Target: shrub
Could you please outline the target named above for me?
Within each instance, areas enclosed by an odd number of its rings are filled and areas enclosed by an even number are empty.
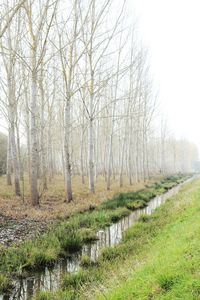
[[[12,288],[12,285],[9,279],[6,275],[0,274],[0,293],[2,293],[7,291]]]
[[[37,251],[32,255],[34,255],[33,260],[33,266],[37,267],[42,267],[44,266],[53,264],[56,260],[57,258],[57,254],[54,248],[50,248],[50,247],[44,251],[43,249],[37,249]]]
[[[140,216],[139,219],[140,222],[144,222],[144,223],[148,222],[151,218],[151,216],[143,214],[143,215]]]
[[[179,281],[179,277],[171,275],[165,274],[163,274],[159,276],[158,281],[159,284],[163,291],[164,290],[166,292],[170,291],[174,285],[175,284]]]
[[[130,200],[134,200],[137,199],[137,193],[135,192],[131,192],[133,193],[122,193],[116,196],[111,200],[102,204],[101,207],[104,209],[114,209],[125,206],[127,202],[130,202]]]
[[[164,187],[160,187],[156,189],[156,193],[157,195],[161,195],[165,193],[166,191],[166,189]]]
[[[60,291],[53,293],[55,292],[48,292],[42,291],[37,295],[36,296],[36,300],[59,300],[63,299],[68,300],[72,300],[76,299],[74,298],[75,294],[74,296],[74,292],[73,290],[69,290],[67,291]]]
[[[95,230],[93,229],[87,228],[83,228],[79,230],[80,236],[81,234],[82,240],[86,243],[88,243],[93,241],[98,240],[98,238]]]
[[[92,215],[95,213],[91,213],[85,212],[84,214],[80,214],[75,217],[74,218],[75,222],[76,220],[77,226],[78,227],[90,227],[92,224]]]
[[[200,281],[197,279],[193,279],[191,283],[191,289],[196,296],[199,296],[200,294]]]
[[[177,184],[174,182],[166,182],[162,184],[163,187],[168,190],[176,186]]]
[[[80,266],[84,267],[88,267],[91,266],[91,261],[89,256],[85,255],[84,255],[81,257]]]
[[[155,190],[144,190],[138,193],[138,199],[139,199],[143,200],[147,202],[151,199],[156,196],[156,194]]]
[[[80,250],[82,246],[83,242],[82,238],[80,234],[80,231],[76,231],[78,230],[72,226],[67,227],[67,224],[66,227],[64,225],[57,228],[56,235],[59,240],[61,249],[65,251],[65,252],[72,253]]]
[[[143,200],[137,200],[133,202],[127,203],[126,207],[130,210],[134,210],[132,211],[139,209],[139,208],[143,208],[147,206],[147,203]]]
[[[37,297],[36,299],[39,300],[53,300],[53,296],[51,292],[47,292],[41,291]]]
[[[82,246],[82,239],[79,234],[75,233],[72,233],[72,234],[61,237],[63,238],[60,240],[61,246],[61,248],[65,251],[71,253],[76,252],[80,250]]]
[[[113,222],[114,223],[127,216],[130,214],[127,208],[118,208],[120,209],[116,209],[113,213],[112,212],[110,216],[111,222]]]
[[[93,210],[97,209],[97,205],[90,204],[89,209],[89,211],[95,211]]]
[[[85,255],[84,254],[81,258],[80,265],[81,267],[86,268],[97,266],[99,265],[97,261],[92,261],[89,256]]]
[[[62,282],[62,288],[64,289],[73,288],[75,289],[82,284],[87,281],[88,277],[88,273],[85,271],[81,270],[77,273],[73,274],[68,274],[64,275]]]
[[[100,259],[105,260],[111,261],[114,260],[121,255],[121,253],[120,248],[116,247],[111,247],[103,249],[101,254]]]

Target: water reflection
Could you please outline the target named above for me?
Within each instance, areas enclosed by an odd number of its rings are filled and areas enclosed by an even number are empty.
[[[23,279],[19,279],[14,282],[14,290],[11,295],[1,295],[0,300],[26,300],[30,299],[34,297],[41,291],[55,291],[59,289],[61,284],[62,279],[62,275],[67,272],[74,273],[78,271],[80,267],[80,259],[83,254],[89,256],[92,261],[96,261],[102,249],[106,247],[111,247],[117,245],[122,240],[123,234],[128,228],[137,222],[140,216],[144,214],[151,215],[155,209],[163,203],[169,198],[174,195],[178,193],[181,187],[186,183],[193,179],[188,179],[185,183],[181,184],[162,195],[156,197],[149,202],[147,207],[136,211],[132,213],[127,217],[124,218],[117,223],[111,225],[111,226],[97,232],[98,239],[95,243],[91,244],[84,245],[81,252],[78,254],[74,255],[69,259],[64,260],[58,263],[52,268],[46,267],[44,271],[32,273],[29,278]]]

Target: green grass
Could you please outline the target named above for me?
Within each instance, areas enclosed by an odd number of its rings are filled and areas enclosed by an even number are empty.
[[[76,299],[75,296],[74,291],[69,289],[67,290],[69,291],[64,292],[62,291],[54,293],[52,292],[41,292],[37,295],[36,296],[36,300],[59,300],[63,299],[68,300],[72,300]]]
[[[126,205],[129,210],[134,210],[132,211],[139,209],[139,208],[143,208],[147,206],[147,202],[143,200],[136,200],[136,201],[128,203],[126,204],[128,205]]]
[[[89,256],[85,255],[84,254],[81,258],[80,265],[81,267],[86,268],[90,267],[92,263],[92,261],[91,261]]]
[[[78,230],[80,231],[79,232],[82,238],[86,244],[98,240],[98,238],[95,230],[90,228],[82,228]]]
[[[151,199],[157,195],[159,195],[165,193],[166,191],[180,183],[185,181],[188,177],[189,176],[178,175],[177,176],[173,176],[165,178],[160,182],[149,185],[147,185],[145,189],[140,190],[136,192],[121,193],[117,195],[111,200],[102,204],[100,207],[104,209],[110,210],[115,209],[119,207],[127,207],[130,203],[135,201],[142,200],[146,202],[146,203],[150,201]]]
[[[62,284],[63,289],[67,289],[71,288],[76,289],[80,286],[87,281],[89,273],[86,271],[80,270],[79,272],[72,274],[67,274],[63,277]]]
[[[3,277],[9,278],[9,276],[22,274],[24,270],[37,269],[54,263],[61,257],[69,256],[72,253],[80,250],[83,244],[96,239],[96,231],[101,228],[103,228],[117,221],[131,213],[131,209],[135,206],[142,207],[141,205],[145,205],[150,199],[156,195],[156,190],[161,188],[163,184],[169,183],[178,184],[178,180],[184,180],[187,178],[178,176],[173,178],[167,179],[161,183],[136,192],[120,194],[102,205],[93,208],[89,211],[83,213],[79,213],[71,217],[67,220],[60,221],[57,225],[52,226],[47,233],[34,240],[27,241],[19,246],[1,249],[0,262],[0,271]],[[114,250],[107,250],[107,257],[120,256],[121,258],[121,253],[127,254],[130,248],[129,245],[125,245],[125,249],[122,249],[124,244]],[[101,277],[96,270],[92,270],[89,275],[93,278],[92,281]],[[104,254],[101,263],[105,263],[106,254]],[[3,286],[0,290],[6,289],[6,280]],[[114,254],[115,250],[118,254]],[[129,205],[129,210],[126,206]]]
[[[97,299],[119,299],[139,299],[137,300],[149,299],[176,300],[174,299],[189,300],[195,300],[200,299],[200,217],[200,179],[194,185],[194,190],[190,193],[186,190],[166,203],[163,207],[158,209],[156,213],[146,222],[141,222],[127,231],[123,244],[129,245],[138,242],[139,239],[143,241],[143,246],[140,247],[140,253],[137,253],[137,261],[138,267],[129,271],[127,263],[132,259],[132,265],[136,260],[136,256],[130,256],[124,266],[118,267],[119,272],[115,279],[118,284],[118,288],[114,287],[112,281],[110,283],[111,292],[107,292],[104,296],[98,293]],[[127,270],[128,275],[124,282],[120,279],[122,272],[126,273]]]
[[[1,291],[3,292],[8,290],[12,288],[12,285],[9,279],[6,275],[0,274],[0,291]]]
[[[111,300],[122,299],[127,300],[136,299],[140,300],[153,299],[166,299],[170,300],[179,299],[187,300],[200,299],[200,241],[199,237],[200,231],[200,179],[189,184],[177,195],[167,201],[162,207],[158,208],[152,216],[141,216],[139,222],[127,231],[121,244],[115,247],[104,249],[98,260],[98,265],[92,268],[88,258],[84,258],[86,271],[80,270],[70,281],[68,273],[67,278],[67,284],[63,286],[63,290],[53,294],[55,298],[48,299],[56,299],[58,293],[63,300],[70,299],[107,299]],[[66,294],[69,287],[72,294]]]

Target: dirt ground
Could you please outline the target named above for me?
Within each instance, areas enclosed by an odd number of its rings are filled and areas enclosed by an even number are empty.
[[[26,220],[18,220],[0,215],[0,245],[7,246],[9,246],[13,244],[18,244],[27,239],[31,239],[34,238],[42,233],[46,230],[47,226],[47,222],[37,221],[24,219]]]
[[[24,197],[15,197],[13,189],[13,186],[6,186],[6,177],[0,177],[0,244],[3,245],[8,246],[14,243],[18,243],[26,239],[32,238],[45,231],[49,223],[55,220],[68,217],[75,213],[89,209],[90,206],[95,206],[100,204],[111,198],[116,194],[120,192],[125,192],[137,190],[145,186],[143,183],[131,186],[128,183],[128,179],[126,179],[122,188],[118,187],[118,181],[113,181],[111,191],[106,191],[104,178],[100,178],[96,186],[96,193],[91,195],[88,191],[88,184],[82,185],[79,178],[74,178],[73,182],[74,192],[74,201],[70,203],[65,203],[65,190],[63,178],[58,175],[49,185],[48,189],[49,190],[42,194],[39,207],[32,207],[30,201],[28,184],[25,180],[24,189]]]
[[[63,178],[57,175],[51,183],[49,183],[48,190],[44,192],[39,192],[41,196],[39,207],[32,207],[30,201],[29,185],[27,181],[25,182],[23,191],[24,197],[21,198],[14,195],[14,186],[6,186],[6,177],[0,177],[0,213],[1,215],[20,220],[28,219],[30,220],[45,221],[66,217],[77,212],[87,210],[92,205],[98,205],[107,200],[112,198],[116,194],[122,192],[134,191],[144,187],[143,183],[138,184],[138,183],[131,186],[128,183],[128,179],[124,179],[124,186],[120,189],[118,180],[112,181],[111,190],[107,192],[105,185],[105,180],[101,177],[96,184],[96,194],[90,194],[88,190],[88,184],[83,185],[78,177],[74,178],[73,183],[73,191],[74,201],[70,203],[65,203],[65,187]]]

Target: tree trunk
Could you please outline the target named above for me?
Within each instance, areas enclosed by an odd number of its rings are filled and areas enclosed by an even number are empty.
[[[12,165],[11,150],[10,132],[10,127],[9,130],[7,142],[7,166],[6,173],[7,181],[7,185],[12,185],[11,173],[12,169]]]
[[[81,163],[80,161],[81,167],[81,176],[82,184],[85,184],[84,170],[83,157],[83,144],[84,132],[84,128],[82,124],[81,131],[81,142],[80,153],[80,157]]]
[[[94,121],[93,117],[94,111],[93,112],[94,106],[94,70],[93,72],[92,67],[91,56],[90,59],[90,72],[91,76],[90,91],[90,96],[89,115],[89,139],[88,152],[89,170],[89,188],[91,193],[95,193],[94,180],[94,135]]]
[[[71,202],[73,199],[72,191],[71,172],[70,152],[70,146],[69,148],[70,140],[70,97],[68,97],[66,102],[65,109],[65,119],[64,124],[65,122],[64,130],[65,134],[64,147],[65,158],[66,172],[66,202]]]
[[[10,132],[10,138],[11,146],[12,158],[14,175],[15,187],[15,192],[16,196],[20,196],[21,195],[20,188],[20,174],[19,163],[18,159],[16,142],[15,135],[15,116],[16,112],[15,105],[16,107],[15,98],[14,89],[12,77],[11,73],[8,77],[8,90],[9,112]]]
[[[45,101],[44,97],[43,78],[43,72],[41,69],[41,73],[40,75],[41,77],[39,81],[39,84],[41,96],[41,118],[40,123],[41,121],[40,132],[41,151],[41,170],[42,180],[43,190],[47,190],[48,189],[47,184],[47,176],[46,157],[46,143],[44,131],[45,131],[45,122],[44,117]]]
[[[132,153],[133,149],[132,145],[133,147],[132,142],[132,132],[133,128],[132,123],[132,119],[131,117],[130,124],[129,140],[128,156],[128,168],[129,180],[129,184],[131,185],[133,184],[132,179]]]
[[[94,182],[94,146],[93,129],[93,119],[94,118],[90,117],[89,122],[89,153],[88,157],[89,161],[89,188],[91,193],[95,193]]]
[[[21,154],[20,138],[19,131],[19,127],[16,123],[17,142],[17,150],[18,156],[19,168],[20,180],[23,180],[23,166]]]
[[[12,150],[13,166],[14,174],[15,188],[15,192],[16,196],[20,196],[21,195],[20,188],[20,174],[18,158],[17,154],[17,150],[15,138],[15,126],[13,122],[11,124],[11,144]]]
[[[37,128],[37,119],[36,121],[37,115],[37,73],[35,69],[35,54],[33,58],[33,62],[32,79],[32,90],[30,110],[31,128],[31,157],[30,161],[31,163],[31,192],[31,197],[32,205],[34,206],[38,206],[39,204],[38,183],[37,181],[38,177],[38,149]]]
[[[31,159],[30,148],[30,115],[28,103],[28,96],[26,92],[25,96],[26,100],[26,130],[27,146],[27,157],[28,169],[29,183],[31,179],[31,164],[30,157]]]

